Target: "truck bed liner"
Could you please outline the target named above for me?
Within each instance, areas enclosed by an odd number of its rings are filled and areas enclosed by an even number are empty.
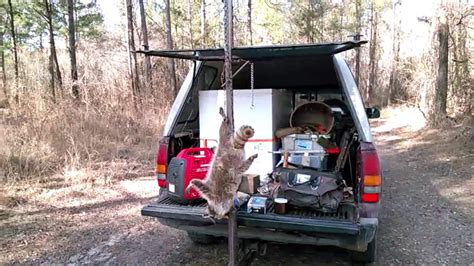
[[[350,203],[342,203],[336,213],[324,213],[307,209],[292,209],[285,215],[279,215],[274,213],[273,205],[271,201],[267,207],[267,214],[247,213],[245,205],[237,211],[237,217],[239,225],[286,230],[297,230],[310,232],[333,233],[341,233],[355,235],[359,233],[359,229],[356,222],[355,211],[355,206]],[[200,224],[205,225],[211,225],[212,221],[202,217],[207,203],[203,201],[184,205],[176,202],[169,197],[165,197],[151,204],[142,208],[142,215],[156,217],[169,220],[175,220],[185,224],[189,224],[196,225]],[[227,220],[221,220],[216,222],[224,224]]]

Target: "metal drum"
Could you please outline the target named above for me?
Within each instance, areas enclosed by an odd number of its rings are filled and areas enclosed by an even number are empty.
[[[331,131],[334,124],[334,116],[331,108],[327,105],[321,102],[311,102],[302,104],[295,108],[291,115],[290,120],[290,126],[293,128],[297,127],[308,128],[308,127],[320,134],[325,134]]]

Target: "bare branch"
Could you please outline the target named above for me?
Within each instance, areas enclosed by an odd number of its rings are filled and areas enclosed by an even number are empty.
[[[33,9],[37,14],[47,22],[48,20],[47,16],[42,12],[40,10],[34,9]]]

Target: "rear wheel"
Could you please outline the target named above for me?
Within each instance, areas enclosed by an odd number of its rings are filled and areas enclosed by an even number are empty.
[[[376,249],[377,251],[376,242],[376,238],[374,235],[374,239],[369,243],[366,251],[364,252],[352,252],[352,259],[354,262],[363,263],[371,263],[375,262],[376,256]]]
[[[202,234],[188,231],[187,233],[190,240],[197,244],[211,244],[217,242],[217,238],[213,236],[209,235]]]

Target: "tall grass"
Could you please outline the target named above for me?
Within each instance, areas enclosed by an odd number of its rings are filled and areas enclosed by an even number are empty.
[[[142,92],[137,102],[133,100],[128,80],[127,55],[123,46],[109,51],[100,44],[80,44],[78,51],[81,97],[78,101],[70,93],[69,62],[66,50],[59,50],[59,61],[64,79],[62,91],[58,89],[57,97],[53,100],[49,81],[50,77],[47,68],[47,51],[30,51],[22,50],[20,54],[21,70],[20,82],[17,86],[9,85],[9,108],[1,109],[0,130],[2,136],[0,142],[0,178],[7,182],[44,178],[57,174],[63,175],[80,169],[107,170],[108,179],[114,176],[114,167],[123,172],[128,172],[127,167],[151,170],[157,140],[171,103],[171,97],[167,89],[166,69],[161,61],[155,61],[153,81],[146,87],[142,83]]]

